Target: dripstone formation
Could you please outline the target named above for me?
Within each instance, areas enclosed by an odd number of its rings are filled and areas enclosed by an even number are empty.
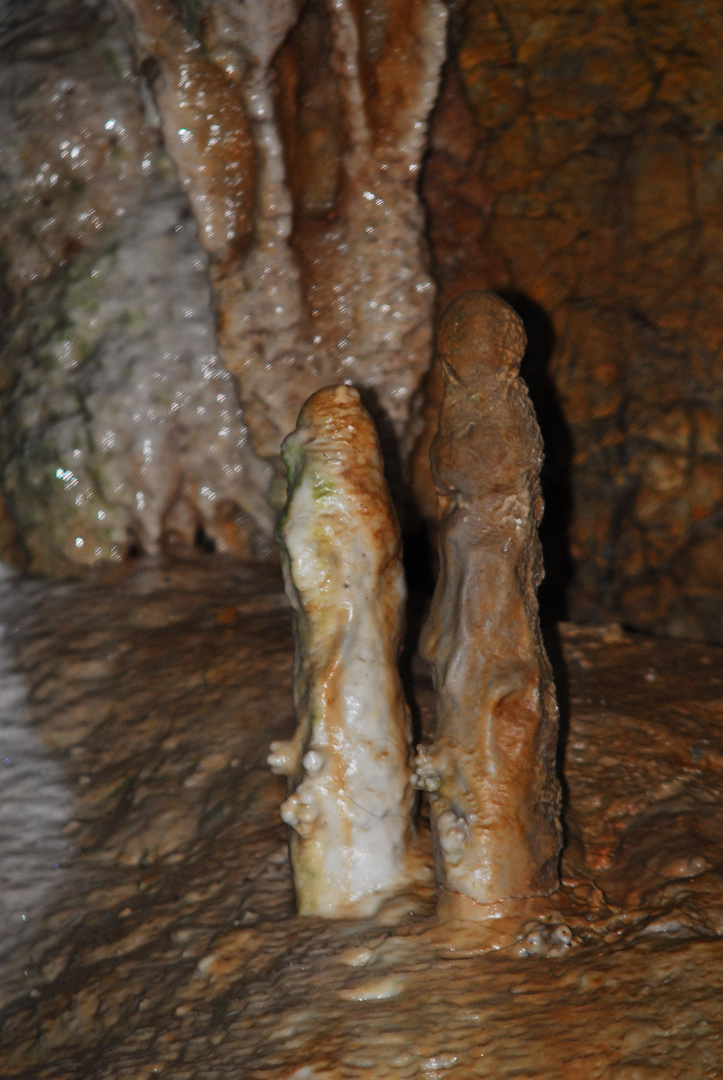
[[[432,745],[419,750],[414,781],[429,797],[441,905],[474,914],[476,905],[549,894],[558,884],[560,790],[555,769],[558,716],[551,671],[539,630],[536,594],[543,572],[537,529],[543,510],[539,484],[543,445],[525,385],[518,375],[526,340],[520,320],[508,305],[489,293],[468,293],[453,301],[442,318],[438,336],[438,359],[445,383],[438,428],[431,450],[432,473],[438,501],[439,577],[421,646],[433,669],[437,704],[437,729]]]
[[[543,511],[539,480],[543,454],[541,436],[519,369],[526,342],[521,322],[509,306],[491,293],[468,293],[449,305],[439,328],[437,360],[445,389],[430,460],[438,507],[439,577],[420,646],[434,674],[437,721],[434,741],[418,748],[414,772],[409,776],[410,728],[397,669],[405,598],[398,526],[385,484],[377,435],[355,389],[343,386],[325,388],[309,398],[281,451],[289,474],[289,493],[279,532],[287,594],[294,610],[296,735],[288,742],[271,744],[271,769],[288,777],[289,792],[281,816],[291,827],[291,858],[299,912],[333,917],[372,913],[384,897],[411,879],[412,785],[429,796],[440,913],[476,919],[503,913],[509,903],[550,895],[558,886],[560,789],[556,774],[558,715],[551,670],[540,635],[536,591],[544,573],[537,530]]]
[[[386,485],[376,430],[356,390],[343,385],[319,390],[304,405],[295,431],[283,442],[282,453],[289,475],[289,494],[278,531],[286,589],[294,614],[294,699],[298,725],[292,740],[272,744],[269,762],[274,771],[287,777],[289,794],[282,807],[282,818],[290,827],[291,859],[298,909],[301,914],[341,917],[369,914],[405,881],[415,794],[409,782],[411,767],[411,729],[397,666],[404,625],[405,590],[399,528]]]
[[[0,194],[0,555],[41,573],[69,574],[100,562],[192,549],[198,543],[241,558],[268,559],[285,487],[279,447],[309,395],[325,385],[352,381],[372,393],[385,425],[382,438],[398,447],[397,488],[405,485],[405,461],[418,435],[422,379],[431,361],[434,295],[419,177],[446,47],[447,6],[439,0],[318,0],[302,4],[277,0],[28,0],[0,8],[0,144],[3,150]]]

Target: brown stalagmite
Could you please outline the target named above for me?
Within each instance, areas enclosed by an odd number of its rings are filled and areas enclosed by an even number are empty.
[[[289,475],[288,498],[278,531],[287,594],[294,612],[294,697],[298,726],[292,741],[273,743],[269,760],[272,770],[287,777],[289,794],[282,807],[282,817],[290,826],[290,850],[298,910],[302,914],[342,917],[371,914],[388,894],[403,884],[410,868],[408,857],[414,792],[410,785],[411,730],[397,666],[404,626],[406,595],[399,528],[386,486],[376,430],[355,389],[342,385],[319,390],[304,405],[295,431],[283,442],[282,453]]]
[[[414,783],[429,794],[441,908],[465,913],[509,899],[548,895],[558,884],[560,790],[555,770],[558,716],[551,670],[540,636],[536,591],[544,573],[537,531],[543,507],[538,480],[543,456],[541,438],[526,388],[518,374],[526,340],[521,321],[508,305],[492,294],[477,292],[458,297],[445,311],[438,333],[438,360],[445,384],[438,429],[431,451],[432,472],[438,500],[439,577],[421,647],[434,672],[438,717],[434,742],[418,751]]]

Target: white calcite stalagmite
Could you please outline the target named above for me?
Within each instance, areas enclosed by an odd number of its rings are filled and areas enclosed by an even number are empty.
[[[445,388],[430,462],[438,501],[439,578],[422,641],[422,651],[434,670],[438,723],[433,743],[418,752],[414,782],[429,795],[441,910],[482,915],[498,902],[550,894],[558,884],[560,787],[555,773],[558,718],[552,675],[539,630],[536,593],[543,571],[537,528],[543,511],[539,483],[543,446],[526,388],[518,375],[526,340],[521,322],[509,306],[492,294],[468,293],[456,299],[443,316],[438,333],[438,357]]]
[[[355,389],[342,385],[319,390],[303,405],[295,431],[283,442],[282,453],[288,472],[288,497],[278,531],[287,593],[293,609],[295,642],[294,697],[298,726],[292,740],[272,744],[269,762],[274,772],[287,776],[288,796],[282,807],[282,817],[290,826],[290,852],[299,913],[343,918],[368,914],[406,881],[415,794],[409,782],[411,767],[411,729],[397,666],[404,625],[405,590],[399,528],[385,482],[377,432]]]

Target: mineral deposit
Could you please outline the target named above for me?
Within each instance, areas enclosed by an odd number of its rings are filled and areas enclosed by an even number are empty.
[[[694,6],[657,0],[631,6],[620,0],[597,5],[551,5],[545,0],[513,0],[502,8],[492,0],[470,0],[456,29],[431,133],[432,150],[423,182],[441,303],[473,288],[509,291],[522,300],[529,338],[546,373],[545,405],[557,394],[558,420],[545,428],[544,408],[538,411],[547,450],[543,482],[549,521],[543,525],[547,575],[570,585],[570,567],[555,566],[555,556],[567,546],[574,563],[569,613],[580,620],[616,617],[648,632],[723,641],[723,316],[721,185],[723,134],[718,120],[723,87],[723,7],[708,0]]]
[[[418,184],[429,115],[435,99],[446,46],[446,7],[437,0],[377,0],[361,7],[346,0],[318,0],[303,7],[281,0],[250,0],[242,5],[224,0],[184,7],[166,0],[122,0],[130,18],[137,55],[149,72],[169,152],[177,166],[211,260],[221,353],[225,366],[236,376],[253,447],[260,456],[279,466],[278,449],[307,397],[318,387],[347,380],[374,390],[387,437],[409,448],[408,424],[416,409],[415,392],[430,361],[434,296]]]
[[[373,911],[385,895],[404,881],[414,793],[410,785],[411,730],[397,665],[405,619],[405,590],[399,529],[386,485],[376,430],[355,389],[342,385],[318,390],[302,408],[296,429],[284,442],[282,452],[289,472],[289,494],[279,531],[286,588],[295,615],[294,697],[298,726],[292,741],[272,743],[269,761],[274,771],[287,776],[289,792],[281,815],[290,827],[291,859],[299,913],[341,917]]]
[[[529,1080],[710,1079],[720,1072],[721,996],[723,989],[722,649],[623,633],[616,627],[561,630],[569,681],[570,729],[564,768],[568,794],[562,908],[573,937],[559,958],[539,957],[539,929],[513,937],[492,953],[479,946],[478,923],[461,939],[453,924],[436,920],[430,885],[419,886],[420,911],[400,911],[398,921],[309,919],[296,916],[283,827],[276,814],[281,785],[264,764],[266,741],[282,737],[292,722],[292,647],[287,603],[275,577],[258,566],[196,556],[193,561],[170,565],[143,559],[67,583],[24,581],[3,592],[4,643],[17,651],[17,681],[27,683],[26,736],[65,780],[67,813],[43,827],[39,819],[37,763],[4,746],[0,847],[3,899],[11,903],[29,876],[14,881],[13,843],[25,830],[19,811],[35,821],[30,867],[50,853],[44,907],[13,907],[1,946],[0,1015],[3,1074],[9,1080],[138,1080],[143,1077],[291,1079],[470,1080],[523,1076]],[[434,697],[421,665],[414,685],[424,732],[434,729]],[[72,854],[59,860],[47,843],[61,826]]]
[[[560,791],[555,769],[558,717],[551,672],[539,631],[536,591],[543,573],[537,529],[542,513],[539,479],[543,446],[525,385],[517,375],[526,340],[521,322],[509,306],[492,294],[468,293],[452,303],[440,321],[438,355],[445,388],[430,461],[438,499],[439,576],[422,642],[422,651],[433,667],[437,698],[437,728],[433,744],[419,748],[414,782],[429,795],[435,851],[435,867],[442,906],[470,908],[456,901],[462,895],[478,905],[550,893],[558,883]]]

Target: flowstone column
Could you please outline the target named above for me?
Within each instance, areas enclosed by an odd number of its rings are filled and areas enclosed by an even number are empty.
[[[277,508],[283,486],[278,451],[281,438],[292,428],[302,402],[320,386],[350,382],[374,392],[384,436],[400,450],[400,476],[419,429],[419,387],[431,359],[434,290],[418,179],[427,144],[427,124],[436,96],[446,51],[447,5],[440,0],[308,0],[152,0],[115,0],[126,14],[137,58],[151,85],[167,149],[176,166],[209,254],[221,363],[235,377],[249,437],[246,453],[256,460],[253,481]]]
[[[438,332],[438,359],[445,384],[438,429],[431,451],[432,476],[437,493],[440,574],[422,641],[422,652],[433,668],[437,702],[437,729],[432,745],[419,748],[413,782],[429,795],[441,911],[485,915],[484,904],[550,894],[558,884],[560,790],[555,770],[558,715],[551,672],[539,630],[536,590],[544,574],[537,529],[543,510],[539,482],[543,446],[526,387],[517,374],[526,343],[521,321],[507,304],[491,294],[469,293],[456,299],[445,312]]]
[[[289,795],[282,806],[282,818],[290,827],[290,853],[299,914],[347,917],[369,914],[406,880],[415,794],[409,782],[411,767],[411,730],[397,666],[404,627],[405,590],[399,528],[387,489],[375,427],[356,390],[343,385],[319,390],[303,405],[295,431],[283,442],[282,455],[288,470],[288,496],[278,533],[287,592],[294,614],[294,699],[298,725],[292,741],[272,743],[269,761],[273,771],[287,777]]]

